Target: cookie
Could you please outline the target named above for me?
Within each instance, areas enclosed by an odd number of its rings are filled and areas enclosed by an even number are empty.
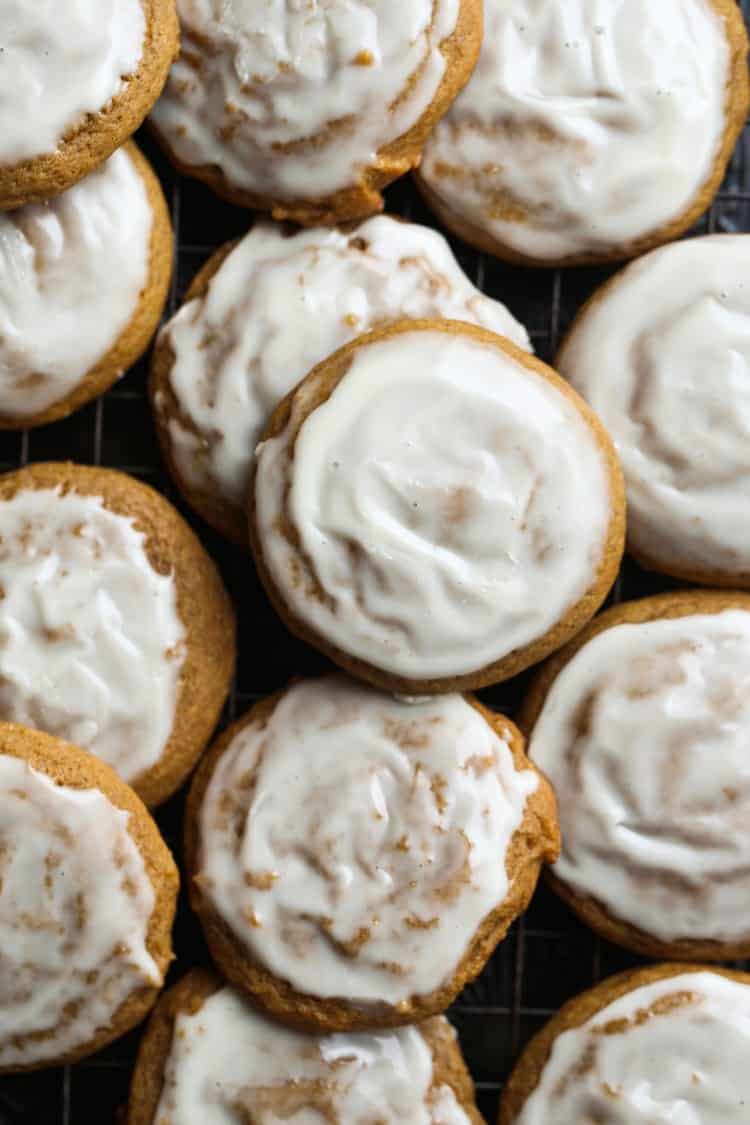
[[[0,932],[2,936],[2,972],[0,976],[0,1073],[28,1070],[75,1061],[113,1041],[138,1023],[153,1005],[172,957],[171,935],[178,885],[177,867],[140,799],[105,764],[62,740],[12,724],[0,723]]]
[[[486,0],[483,48],[472,80],[427,141],[417,181],[428,202],[449,229],[473,245],[508,261],[537,266],[579,265],[634,257],[685,232],[708,208],[721,183],[748,111],[747,33],[736,0],[630,0],[625,4],[610,0]]]
[[[0,429],[28,428],[63,418],[103,393],[142,355],[156,329],[165,304],[172,268],[172,232],[166,204],[154,171],[131,142],[83,180],[47,204],[34,204],[0,215]]]
[[[529,734],[529,755],[549,779],[557,795],[564,850],[551,872],[552,886],[586,923],[607,939],[648,956],[673,959],[726,960],[750,956],[750,926],[746,906],[750,892],[750,833],[747,828],[750,799],[747,748],[750,725],[750,595],[733,592],[680,591],[617,606],[600,616],[541,672],[523,707],[520,721]]]
[[[0,211],[47,199],[62,193],[101,164],[135,132],[158,97],[178,48],[178,27],[174,0],[58,0],[54,3],[30,3],[26,0],[0,0],[0,26],[3,30],[3,62],[0,71]]]
[[[240,545],[247,546],[246,499],[253,451],[272,412],[281,400],[314,366],[344,344],[372,328],[403,317],[445,317],[480,324],[530,350],[527,332],[500,303],[482,295],[463,273],[445,239],[434,230],[381,215],[350,229],[319,229],[297,232],[266,222],[257,223],[242,241],[221,248],[193,281],[185,303],[160,334],[153,361],[152,396],[158,433],[167,463],[184,496],[208,523]]]
[[[234,613],[217,571],[190,528],[158,492],[117,471],[60,463],[38,464],[0,476],[0,717],[66,738],[107,762],[152,806],[165,800],[186,778],[211,735],[225,699],[234,668]]]
[[[453,1028],[442,1016],[418,1026],[374,1034],[358,1033],[321,1037],[305,1035],[267,1020],[230,987],[202,970],[193,970],[161,998],[143,1038],[133,1078],[125,1125],[217,1125],[233,1119],[268,1125],[276,1121],[317,1119],[350,1124],[371,1121],[383,1125],[484,1125],[474,1101],[474,1090]]]
[[[575,320],[555,364],[598,413],[616,443],[626,482],[628,501],[628,549],[643,565],[690,581],[732,587],[750,587],[750,543],[746,515],[750,484],[750,404],[743,387],[746,364],[750,364],[750,293],[746,276],[750,250],[750,235],[717,235],[680,242],[660,249],[634,263],[597,291]]]
[[[178,0],[183,49],[150,120],[179,171],[198,177],[232,202],[306,225],[329,224],[362,218],[382,209],[381,189],[417,164],[426,137],[468,79],[478,56],[482,29],[481,0],[373,0],[355,7],[344,0],[304,6],[217,5],[210,0]]]
[[[501,1101],[499,1125],[581,1125],[585,1121],[634,1125],[645,1122],[699,1122],[703,1125],[745,1125],[750,1101],[750,1074],[747,1067],[748,1024],[750,1020],[750,974],[692,966],[664,964],[616,975],[570,1001],[527,1046],[505,1088]]]
[[[334,1031],[404,1025],[441,1012],[478,973],[533,893],[542,862],[555,860],[559,850],[554,801],[547,782],[528,765],[520,733],[508,720],[487,710],[469,696],[449,695],[409,704],[338,676],[300,682],[254,707],[219,739],[196,773],[186,814],[186,859],[193,905],[201,918],[211,953],[227,978],[270,1015],[305,1029]]]
[[[624,509],[622,480],[610,440],[589,408],[553,371],[508,341],[480,328],[451,321],[401,322],[357,339],[315,368],[274,413],[257,452],[250,498],[250,532],[258,571],[275,606],[291,630],[353,674],[387,690],[414,695],[478,688],[513,676],[571,639],[601,604],[616,575],[623,547]]]

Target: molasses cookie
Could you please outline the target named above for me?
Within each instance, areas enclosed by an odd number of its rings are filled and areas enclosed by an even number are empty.
[[[570,640],[601,604],[616,575],[624,543],[623,483],[610,440],[589,407],[553,371],[505,339],[470,324],[438,320],[402,322],[361,337],[316,367],[276,409],[258,449],[250,502],[250,531],[258,570],[277,609],[292,630],[350,672],[387,690],[416,695],[478,687],[506,680]]]
[[[551,781],[558,800],[563,851],[551,874],[552,885],[581,918],[605,938],[648,956],[696,960],[727,960],[750,956],[750,760],[750,595],[730,592],[682,591],[621,605],[600,616],[542,671],[525,704],[520,721],[530,733],[529,756]]]
[[[448,228],[482,250],[524,265],[572,265],[633,257],[682,234],[708,208],[722,180],[748,111],[747,34],[736,0],[524,0],[486,0],[483,48],[472,80],[427,141],[418,181],[426,198]]]
[[[0,936],[0,1072],[29,1070],[78,1060],[122,1035],[142,1019],[156,998],[172,956],[171,935],[179,877],[170,853],[142,803],[108,766],[75,747],[43,733],[0,722]]]
[[[295,5],[218,4],[215,0],[178,0],[183,49],[150,120],[180,171],[197,176],[233,202],[307,225],[328,224],[365,217],[383,208],[380,190],[418,163],[425,138],[468,79],[478,56],[482,27],[481,0],[372,0],[355,6],[342,0]]]
[[[238,244],[222,247],[197,276],[183,306],[161,332],[153,362],[152,395],[158,432],[167,462],[182,492],[206,521],[240,545],[247,545],[246,499],[253,451],[277,403],[316,365],[342,345],[374,327],[405,317],[445,317],[480,324],[529,350],[527,332],[500,303],[482,295],[465,276],[443,236],[427,228],[380,215],[350,230],[318,229],[293,233],[269,222],[259,223]]]
[[[104,760],[135,788],[145,802],[154,805],[166,799],[184,780],[210,737],[228,691],[234,664],[234,619],[230,604],[215,567],[181,516],[156,492],[133,478],[111,470],[58,463],[38,464],[0,477],[0,716],[66,738]]]

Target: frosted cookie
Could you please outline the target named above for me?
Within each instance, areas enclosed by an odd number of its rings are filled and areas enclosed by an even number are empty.
[[[750,920],[746,907],[750,894],[750,766],[747,749],[750,736],[750,596],[731,592],[681,591],[618,606],[599,617],[542,671],[523,708],[521,722],[530,733],[529,754],[553,785],[558,799],[563,851],[551,874],[553,886],[585,922],[606,938],[648,956],[722,961],[750,956]]]
[[[258,451],[250,501],[250,531],[258,570],[275,605],[290,628],[347,670],[385,689],[412,695],[473,688],[504,680],[539,660],[573,636],[600,606],[617,572],[623,546],[624,508],[622,480],[609,438],[583,401],[551,370],[508,341],[471,325],[438,320],[402,322],[359,338],[319,365],[275,411]]]
[[[171,935],[178,885],[177,868],[153,821],[134,793],[103,763],[75,747],[40,732],[0,722],[0,1072],[21,1071],[75,1061],[103,1047],[138,1023],[153,1005],[172,957]]]
[[[374,1034],[352,1032],[321,1037],[306,1035],[265,1019],[236,992],[207,973],[194,969],[162,997],[154,1012],[140,1048],[132,1083],[125,1125],[271,1125],[283,1121],[321,1121],[351,1125],[484,1125],[474,1101],[474,1090],[453,1029],[442,1016],[418,1026]]]
[[[477,247],[507,260],[533,265],[571,265],[633,257],[682,233],[706,210],[719,187],[748,111],[747,34],[736,0],[552,0],[486,0],[483,48],[471,82],[427,142],[419,177],[420,189],[447,227]]]
[[[750,493],[750,394],[746,385],[750,368],[750,235],[719,235],[685,241],[656,251],[628,267],[594,295],[577,318],[559,354],[557,366],[599,414],[616,443],[627,485],[629,550],[646,566],[695,582],[750,587],[750,532],[746,515]]]
[[[381,189],[418,163],[425,138],[468,79],[478,56],[482,26],[481,0],[312,0],[307,4],[259,5],[246,2],[222,3],[217,0],[178,0],[183,49],[150,120],[179,170],[198,177],[233,202],[311,226],[361,218],[382,209]]]
[[[178,28],[174,0],[0,0],[0,26],[2,30],[2,65],[0,69],[0,211],[50,198],[64,191],[102,163],[135,132],[159,95],[178,47]]]
[[[0,216],[0,428],[11,429],[40,425],[64,417],[106,391],[143,353],[161,319],[172,269],[172,233],[166,204],[157,177],[134,145],[128,144],[83,180],[47,204],[32,204]]]
[[[463,273],[443,236],[424,227],[383,216],[368,220],[352,230],[320,229],[292,233],[270,223],[258,223],[240,243],[221,248],[194,280],[183,306],[160,333],[153,364],[152,395],[158,431],[168,465],[186,498],[209,523],[241,545],[247,544],[246,501],[252,454],[274,407],[314,366],[344,344],[372,328],[403,317],[445,317],[479,324],[530,350],[527,332],[500,303],[482,295]]]
[[[500,1125],[579,1125],[586,1121],[623,1125],[679,1125],[746,1125],[750,1100],[750,1073],[747,1066],[750,1030],[750,975],[726,970],[704,970],[698,966],[662,965],[616,975],[570,1001],[527,1046],[506,1086],[501,1099]]]
[[[508,720],[457,694],[408,704],[338,676],[301,682],[254,707],[222,737],[202,763],[191,790],[186,817],[186,855],[193,905],[201,918],[212,955],[228,979],[273,1016],[299,1026],[328,1031],[407,1024],[445,1010],[466,983],[475,977],[533,893],[541,864],[557,857],[559,847],[554,802],[549,786],[527,762],[520,733]]]
[[[0,718],[42,729],[79,745],[111,765],[149,805],[159,804],[183,782],[211,735],[227,693],[234,666],[234,615],[215,567],[183,519],[157,492],[123,473],[68,464],[38,464],[0,477]]]

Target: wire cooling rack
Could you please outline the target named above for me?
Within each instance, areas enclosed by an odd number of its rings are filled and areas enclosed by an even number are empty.
[[[223,719],[225,725],[259,698],[283,686],[292,676],[324,671],[327,662],[287,633],[269,606],[247,557],[206,527],[181,501],[164,470],[157,446],[146,393],[147,361],[141,361],[113,390],[71,418],[31,432],[0,434],[0,472],[35,461],[67,459],[121,469],[157,487],[182,511],[220,567],[237,609],[239,626],[239,659],[236,681]],[[640,959],[597,939],[541,884],[528,912],[512,929],[481,976],[465,990],[450,1012],[477,1086],[478,1104],[490,1125],[494,1125],[499,1092],[522,1046],[566,1000],[610,974],[639,963]],[[75,1066],[0,1080],[0,1125],[105,1125],[116,1120],[118,1108],[125,1102],[140,1031],[135,1031],[99,1054]],[[551,361],[562,333],[586,298],[614,271],[607,269],[529,271],[504,265],[453,240],[453,248],[466,273],[488,294],[501,300],[526,324],[539,357]],[[219,245],[246,232],[250,215],[223,203],[199,183],[177,176],[146,134],[138,139],[159,172],[170,207],[176,240],[176,265],[167,312],[172,315],[196,271]],[[694,233],[750,231],[750,129],[746,129],[720,194]],[[183,888],[175,934],[176,959],[168,984],[192,965],[209,961],[197,922],[188,909]],[[627,560],[610,599],[618,602],[667,589],[677,584],[646,573]],[[388,191],[387,209],[430,226],[436,223],[407,178]],[[180,861],[183,791],[158,812],[157,819],[168,843]],[[481,693],[486,703],[512,716],[524,691],[525,676]],[[743,0],[746,19],[750,13],[750,0]]]

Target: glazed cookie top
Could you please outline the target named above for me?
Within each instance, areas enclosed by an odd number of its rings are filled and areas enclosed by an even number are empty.
[[[3,51],[0,72],[0,165],[10,165],[55,151],[63,139],[84,123],[87,115],[100,113],[124,87],[124,80],[137,70],[143,51],[146,23],[142,0],[13,0],[0,0],[0,25],[3,30]]]
[[[462,695],[448,695],[420,703],[407,704],[339,677],[298,683],[278,699],[270,715],[242,725],[216,763],[201,806],[198,885],[215,910],[263,967],[305,994],[395,1005],[440,988],[453,974],[485,917],[502,904],[510,886],[504,858],[539,778],[533,769],[516,769],[510,746],[510,727],[505,740]]]
[[[175,355],[168,379],[180,413],[171,412],[162,392],[155,404],[168,428],[174,458],[182,478],[194,488],[218,490],[231,503],[241,507],[246,496],[251,455],[270,414],[284,395],[319,362],[353,338],[382,323],[404,317],[445,317],[479,324],[509,338],[523,348],[530,347],[526,332],[500,303],[482,295],[464,275],[444,238],[428,228],[383,216],[366,221],[351,231],[316,229],[291,235],[272,223],[258,223],[224,260],[204,294],[188,302],[166,326],[159,341]]]
[[[747,939],[750,927],[745,907],[750,891],[750,837],[746,831],[750,794],[750,766],[747,749],[750,732],[750,611],[730,609],[719,612],[611,626],[586,642],[555,678],[531,735],[529,754],[553,785],[558,803],[564,850],[552,871],[576,893],[593,897],[613,916],[667,943],[688,938],[728,943]]]
[[[129,815],[98,790],[64,787],[19,758],[1,754],[0,759],[0,937],[4,968],[0,980],[0,1067],[27,1066],[62,1057],[91,1040],[107,1025],[135,989],[161,985],[162,976],[147,947],[147,930],[156,898],[141,854],[128,830]]]
[[[544,636],[594,586],[608,540],[613,503],[611,473],[601,438],[582,406],[551,373],[499,339],[454,322],[414,322],[366,339],[332,360],[340,378],[327,398],[318,400],[329,366],[323,363],[290,399],[288,422],[258,448],[255,487],[257,551],[290,612],[339,651],[411,682],[473,674]]]
[[[750,1103],[750,1073],[747,1062],[750,1033],[750,986],[710,972],[688,972],[633,989],[602,1009],[584,1023],[557,1036],[537,1086],[516,1119],[516,1125],[577,1125],[584,1121],[616,1121],[618,1125],[639,1125],[646,1121],[655,1125],[699,1122],[703,1125],[744,1125]]]
[[[726,22],[710,0],[629,0],[626,4],[588,0],[490,0],[485,7],[485,32],[479,63],[468,85],[427,142],[420,174],[439,200],[478,231],[518,253],[542,261],[590,254],[616,254],[625,244],[654,233],[685,212],[695,200],[718,160],[726,125],[731,57]]]
[[[158,761],[172,730],[184,651],[185,630],[179,617],[173,575],[156,573],[146,553],[144,537],[130,518],[109,510],[100,498],[51,488],[24,489],[0,501],[0,714],[6,719],[47,731],[89,750],[114,768],[128,782]]]
[[[561,350],[557,365],[600,415],[616,443],[628,488],[629,540],[634,551],[658,565],[711,575],[750,575],[750,531],[746,517],[747,494],[750,489],[750,393],[746,386],[750,360],[750,285],[746,276],[750,259],[750,237],[719,235],[680,242],[656,251],[627,268],[586,307]]]
[[[470,1120],[449,1086],[434,1084],[432,1052],[417,1026],[372,1034],[351,1033],[312,1037],[271,1022],[252,1009],[240,995],[227,986],[209,997],[195,1014],[181,1012],[176,1019],[171,1051],[165,1068],[164,1085],[153,1125],[236,1125],[248,1120],[266,1125],[282,1120],[343,1122],[360,1125],[373,1121],[387,1125],[408,1121],[410,1125],[470,1125]]]
[[[442,81],[446,65],[439,45],[455,30],[460,0],[331,0],[327,3],[260,5],[249,0],[178,0],[183,50],[151,118],[177,158],[187,166],[216,166],[234,189],[274,198],[319,199],[352,185],[382,147],[407,132],[429,107]]]
[[[0,416],[20,420],[39,413],[68,395],[108,352],[131,321],[148,278],[153,217],[146,185],[128,150],[123,148],[85,179],[45,205],[30,205],[0,216]]]

